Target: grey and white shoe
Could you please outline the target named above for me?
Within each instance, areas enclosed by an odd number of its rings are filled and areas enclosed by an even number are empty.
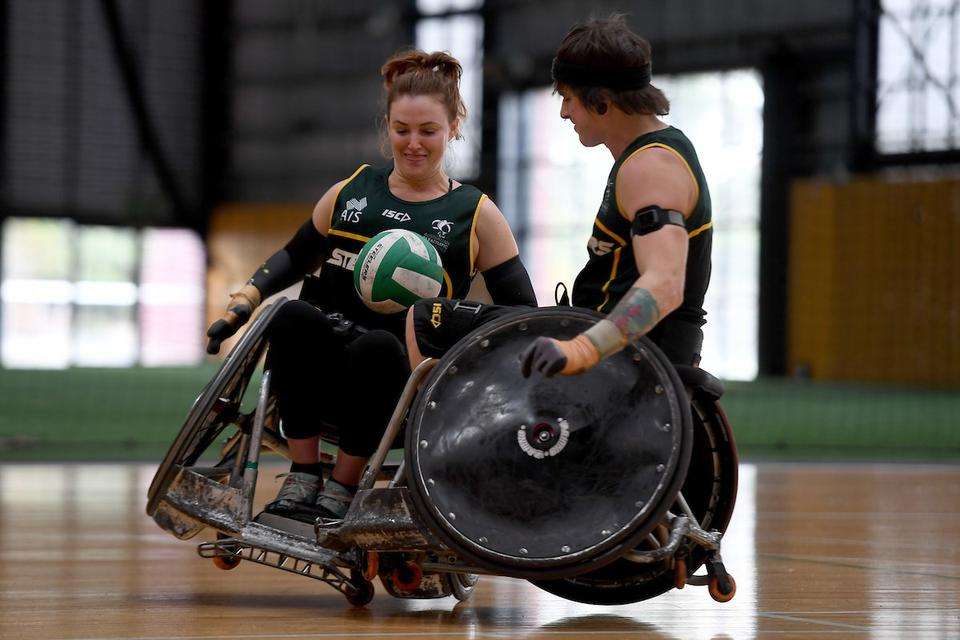
[[[328,479],[322,491],[316,498],[316,508],[322,513],[321,517],[328,519],[343,519],[349,509],[351,503],[356,493],[356,489],[347,487],[332,479]]]
[[[319,476],[302,472],[288,472],[277,477],[284,477],[284,481],[274,501],[266,505],[264,511],[280,515],[290,514],[306,508],[313,508],[320,490],[322,481]]]

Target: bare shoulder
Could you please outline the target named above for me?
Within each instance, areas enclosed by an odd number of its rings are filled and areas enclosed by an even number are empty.
[[[313,211],[312,218],[314,225],[321,234],[326,235],[329,229],[337,196],[344,186],[350,182],[351,178],[347,178],[336,183],[327,190],[316,203]]]
[[[505,220],[502,212],[492,199],[485,195],[482,195],[480,205],[478,216],[478,224],[482,221],[493,222],[497,222],[500,220]]]
[[[675,152],[666,148],[657,146],[644,149],[634,154],[624,162],[617,174],[617,201],[622,215],[631,221],[637,209],[653,205],[680,211],[685,217],[689,216],[695,206],[698,195],[697,185],[685,161]]]

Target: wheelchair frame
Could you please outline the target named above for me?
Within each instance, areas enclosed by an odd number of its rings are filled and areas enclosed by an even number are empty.
[[[206,386],[191,409],[183,428],[159,468],[148,492],[147,512],[160,527],[181,539],[190,539],[207,526],[217,531],[217,540],[199,544],[197,553],[222,569],[232,569],[244,560],[319,580],[340,591],[353,606],[366,605],[374,595],[372,580],[378,575],[387,591],[395,597],[431,598],[452,595],[462,601],[472,594],[479,574],[495,573],[466,560],[439,537],[421,515],[405,481],[405,462],[395,467],[386,487],[374,484],[386,469],[385,460],[423,381],[438,362],[429,358],[412,371],[375,454],[371,457],[349,511],[341,521],[307,523],[264,513],[254,517],[253,504],[261,451],[264,447],[290,458],[280,430],[276,406],[270,392],[271,371],[263,371],[255,411],[245,414],[240,410],[244,393],[266,348],[265,328],[286,299],[281,299],[261,311],[229,355],[212,381]],[[731,600],[736,586],[719,559],[720,541],[733,507],[730,496],[714,530],[705,530],[680,492],[674,506],[680,513],[667,512],[665,537],[650,536],[649,548],[629,550],[616,562],[641,567],[667,567],[656,575],[656,584],[634,602],[686,584],[708,584],[715,600]],[[583,593],[575,578],[532,582],[551,592],[574,600],[612,604],[624,596],[599,598]],[[195,465],[201,456],[231,424],[238,430],[221,449],[220,461],[212,467]],[[708,564],[706,576],[692,575],[701,562]],[[733,453],[734,495],[736,456],[731,438],[728,443]],[[714,451],[719,431],[709,434]],[[730,436],[728,424],[721,435]]]

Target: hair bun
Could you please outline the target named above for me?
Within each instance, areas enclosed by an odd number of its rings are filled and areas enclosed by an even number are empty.
[[[427,72],[437,72],[454,83],[459,83],[462,73],[462,68],[460,64],[453,56],[446,52],[437,52],[429,53],[419,50],[409,50],[395,55],[386,62],[381,69],[381,75],[388,91],[399,77],[408,73]]]
[[[423,95],[437,97],[443,104],[456,136],[459,137],[459,125],[466,118],[467,112],[460,93],[459,84],[462,74],[462,66],[449,52],[435,52],[429,53],[415,49],[396,53],[382,66],[381,70],[385,91],[385,104],[388,117],[391,103],[399,96],[419,96]]]

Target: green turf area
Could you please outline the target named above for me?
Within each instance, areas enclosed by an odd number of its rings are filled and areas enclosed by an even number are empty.
[[[771,379],[751,382],[728,382],[722,403],[733,426],[739,448],[746,455],[805,458],[836,458],[933,459],[960,459],[960,391],[934,391],[877,386]]]
[[[217,370],[215,364],[189,368],[79,369],[48,371],[0,370],[0,461],[48,460],[158,460],[172,442],[192,402]],[[768,380],[746,383],[728,383],[723,403],[732,422],[743,457],[816,458],[873,458],[923,460],[960,459],[960,392],[913,390],[861,385],[827,384],[786,380]],[[248,391],[248,402],[255,395]]]

